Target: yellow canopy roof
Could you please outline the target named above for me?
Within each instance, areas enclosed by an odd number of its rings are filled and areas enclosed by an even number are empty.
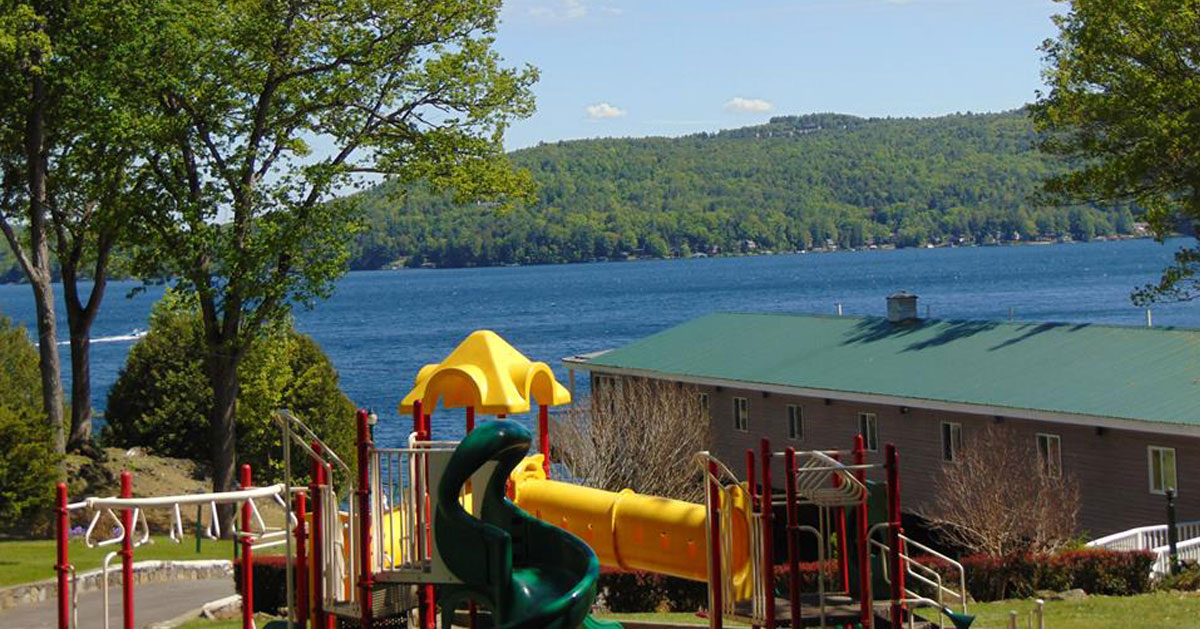
[[[440,398],[445,408],[474,407],[477,412],[488,414],[515,414],[529,411],[532,399],[543,405],[554,406],[569,403],[571,398],[568,390],[557,382],[550,367],[545,362],[532,362],[497,334],[489,330],[479,330],[472,333],[439,364],[427,364],[418,371],[414,388],[404,397],[399,408],[401,414],[411,413],[414,401],[421,400],[424,409],[431,412]]]

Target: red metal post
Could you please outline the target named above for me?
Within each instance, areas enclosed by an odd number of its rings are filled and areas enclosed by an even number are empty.
[[[758,512],[760,501],[756,478],[755,454],[753,449],[746,449],[747,487],[748,485],[749,502],[748,509],[751,516],[751,525],[753,525],[753,515]],[[751,625],[756,629],[758,629],[759,625]]]
[[[323,517],[324,503],[322,490],[325,483],[325,469],[318,457],[313,457],[312,462],[312,471],[309,491],[312,501],[312,574],[312,623],[314,628],[323,629],[329,624],[324,608],[324,575],[323,571],[324,545]],[[323,451],[319,442],[315,441],[311,444],[314,454],[322,455]]]
[[[67,486],[63,483],[58,483],[56,487],[56,529],[57,561],[56,565],[58,598],[58,629],[70,629],[70,598],[68,542],[69,536],[69,514],[67,506]]]
[[[902,601],[905,591],[905,581],[904,564],[901,558],[902,551],[901,536],[900,480],[898,469],[898,453],[894,444],[889,443],[885,447],[888,490],[889,546],[891,550],[889,557],[889,572],[891,576],[892,603],[891,610],[891,620],[893,629],[902,628],[904,605]]]
[[[550,475],[550,444],[548,420],[548,406],[544,404],[539,404],[538,428],[539,434],[539,449],[543,456],[543,469],[548,479]]]
[[[249,535],[251,527],[251,509],[249,501],[244,501],[241,508],[241,527],[239,532],[242,552],[241,559],[242,583],[242,629],[254,629],[253,617],[254,611],[253,558],[252,540]],[[251,485],[251,468],[249,464],[243,464],[240,469],[240,482],[242,489],[249,489]]]
[[[294,510],[297,524],[294,530],[296,539],[297,549],[296,559],[297,567],[295,587],[296,591],[297,624],[302,629],[307,629],[309,612],[308,583],[309,568],[308,563],[306,509],[306,494],[302,492],[296,494],[294,501]]]
[[[765,600],[766,629],[774,629],[776,622],[776,610],[774,588],[773,508],[771,467],[773,458],[771,453],[769,440],[763,436],[760,446],[761,450],[762,488],[763,567],[764,589],[766,593]]]
[[[849,560],[847,552],[848,545],[846,537],[846,511],[844,507],[835,510],[839,557],[838,566],[842,592],[849,592]],[[841,487],[843,481],[841,475],[833,474],[834,487]],[[841,455],[836,453],[833,457],[836,461],[841,462]]]
[[[800,591],[799,531],[796,477],[796,461],[794,448],[788,447],[785,451],[785,479],[788,563],[789,583],[790,627],[797,627],[801,626],[802,613]]]
[[[709,625],[710,629],[722,629],[723,595],[723,582],[721,558],[720,500],[719,471],[716,462],[709,460],[708,465],[708,476],[709,507],[708,520],[710,543],[709,589],[710,594]]]
[[[477,623],[477,605],[475,601],[468,602],[468,629],[476,629]],[[472,405],[466,408],[466,433],[469,434],[475,429],[475,409]],[[479,496],[473,496],[473,500],[479,500]]]
[[[356,414],[358,450],[358,486],[357,490],[360,544],[359,545],[359,561],[360,615],[362,629],[373,629],[373,603],[372,599],[373,579],[371,563],[371,533],[370,474],[370,463],[373,447],[367,410],[359,408]]]
[[[134,522],[132,509],[126,508],[121,511],[121,521],[125,532],[121,549],[122,567],[123,620],[125,629],[134,629],[133,564],[133,530]],[[120,478],[121,485],[120,498],[132,498],[132,481],[130,472],[122,471]]]
[[[858,506],[857,529],[857,541],[859,569],[860,622],[865,629],[870,629],[873,619],[873,606],[870,570],[870,550],[868,537],[869,527],[869,493]],[[853,461],[856,466],[865,465],[865,454],[862,434],[855,436],[853,455]],[[866,470],[861,468],[856,470],[856,479],[866,487]]]

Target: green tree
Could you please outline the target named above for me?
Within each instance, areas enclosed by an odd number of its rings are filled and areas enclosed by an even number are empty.
[[[6,393],[0,397],[0,441],[6,445],[0,452],[0,530],[22,530],[27,534],[30,519],[46,512],[46,506],[52,499],[57,467],[62,457],[55,451],[53,435],[42,414],[41,379],[38,367],[39,357],[23,328],[13,326],[6,317],[0,316],[0,390]]]
[[[90,0],[68,3],[9,0],[0,5],[0,59],[11,71],[0,78],[0,230],[34,291],[45,412],[60,444],[80,445],[89,438],[91,425],[89,335],[105,291],[111,253],[122,237],[123,212],[144,202],[131,197],[139,185],[129,169],[141,147],[138,116],[116,88],[135,56],[137,30],[150,0],[115,3]],[[63,427],[53,281],[55,271],[60,271],[71,346],[72,393],[69,437]],[[82,279],[94,280],[86,295],[79,290]]]
[[[144,30],[157,54],[129,73],[127,89],[143,95],[143,102],[156,116],[151,126],[159,149],[145,157],[157,200],[143,216],[142,231],[154,240],[140,258],[142,272],[165,269],[176,275],[178,288],[197,296],[203,323],[205,374],[212,394],[210,439],[215,490],[232,486],[237,456],[235,412],[240,383],[238,366],[256,340],[298,305],[308,305],[329,294],[336,279],[345,271],[355,222],[352,207],[331,197],[359,182],[362,174],[381,175],[453,189],[460,200],[486,197],[508,200],[525,194],[528,178],[512,168],[502,152],[502,135],[511,120],[532,114],[533,68],[506,69],[492,47],[500,0],[298,0],[290,2],[182,0],[161,3],[161,14]]]
[[[204,369],[204,327],[194,299],[170,291],[152,310],[149,333],[134,346],[108,396],[106,439],[123,447],[143,446],[160,455],[208,461],[212,397]],[[278,480],[282,469],[280,430],[272,418],[276,409],[287,408],[303,420],[345,460],[354,460],[354,406],[340,389],[337,371],[314,340],[291,329],[290,324],[273,326],[252,345],[239,365],[240,388],[237,403],[240,462],[252,463],[257,483]]]
[[[1075,202],[1133,203],[1144,209],[1149,223],[1160,240],[1180,229],[1190,232],[1200,215],[1200,123],[1200,67],[1195,58],[1200,45],[1200,0],[1067,0],[1068,12],[1055,18],[1059,36],[1043,44],[1048,92],[1040,93],[1031,111],[1036,124],[1045,134],[1041,149],[1066,158],[1077,168],[1049,179],[1045,187],[1052,200]],[[1142,304],[1161,299],[1186,300],[1200,296],[1200,249],[1194,246],[1176,253],[1175,264],[1165,270],[1159,283],[1135,291],[1134,302]]]

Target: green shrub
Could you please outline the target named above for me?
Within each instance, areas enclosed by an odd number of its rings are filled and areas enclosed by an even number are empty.
[[[203,324],[191,303],[169,292],[151,312],[149,333],[133,347],[107,399],[105,440],[121,447],[142,446],[159,455],[203,461],[211,461],[209,416],[212,394],[204,370]],[[255,484],[271,483],[281,478],[280,431],[272,416],[277,409],[287,408],[301,418],[349,465],[355,464],[354,406],[339,388],[337,372],[315,341],[289,327],[270,332],[252,346],[239,365],[239,390],[236,413],[238,460],[253,465]],[[307,465],[296,465],[297,479],[306,478]]]
[[[1156,590],[1171,591],[1171,590],[1188,591],[1200,591],[1200,563],[1194,562],[1189,563],[1184,563],[1176,574],[1164,576],[1155,582],[1154,586]]]
[[[267,555],[253,557],[253,611],[257,613],[276,614],[287,605],[286,557],[276,555]],[[234,561],[234,581],[236,593],[243,594],[241,559]]]
[[[45,517],[53,500],[59,455],[55,451],[53,435],[42,412],[41,385],[38,367],[38,356],[24,328],[13,326],[6,317],[0,316],[0,394],[0,444],[5,444],[0,450],[0,528],[8,532],[39,533],[46,522]]]
[[[966,572],[967,588],[974,600],[985,601],[1029,597],[1039,590],[1059,591],[1080,588],[1091,594],[1110,595],[1130,595],[1148,592],[1151,585],[1149,573],[1153,557],[1150,553],[1141,551],[1130,552],[1101,549],[1081,549],[1052,554],[1019,554],[1003,557],[972,555],[964,557],[961,561]],[[937,570],[944,580],[957,579],[957,574],[945,562],[931,557],[924,557],[919,561]]]
[[[660,612],[694,612],[707,606],[707,587],[705,583],[641,571],[602,570],[599,582],[599,591],[603,594],[605,607],[613,613]]]

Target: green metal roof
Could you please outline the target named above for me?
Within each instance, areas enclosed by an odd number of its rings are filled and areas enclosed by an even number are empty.
[[[933,320],[896,324],[880,318],[776,314],[722,314],[707,315],[587,360],[587,365],[640,370],[700,378],[976,405],[1200,426],[1200,330],[1082,324]]]

